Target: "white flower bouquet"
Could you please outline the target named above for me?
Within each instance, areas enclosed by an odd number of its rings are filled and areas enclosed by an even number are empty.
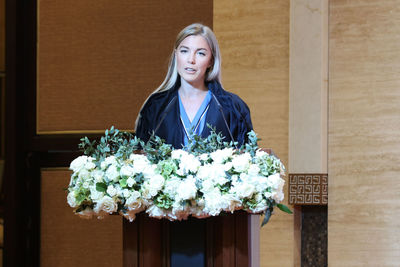
[[[174,149],[155,135],[146,143],[128,133],[119,131],[111,127],[97,144],[86,137],[81,139],[80,147],[84,154],[71,162],[70,169],[73,171],[68,189],[67,201],[77,214],[86,218],[96,217],[101,218],[109,214],[118,213],[133,222],[137,213],[144,211],[151,217],[178,220],[186,219],[190,216],[201,218],[218,215],[222,212],[233,212],[237,210],[244,210],[251,213],[265,214],[263,224],[267,223],[275,206],[286,212],[292,213],[285,205],[280,204],[284,197],[283,191],[284,181],[281,177],[284,173],[284,167],[278,158],[257,148],[257,136],[253,131],[248,134],[248,142],[240,148],[233,142],[223,142],[223,137],[213,131],[206,140],[198,136],[190,140],[186,150]]]

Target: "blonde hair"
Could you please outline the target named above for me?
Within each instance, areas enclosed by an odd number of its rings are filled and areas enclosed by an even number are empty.
[[[169,60],[168,69],[166,76],[164,80],[158,88],[153,92],[148,97],[143,104],[140,110],[135,123],[135,132],[140,118],[140,113],[146,103],[151,96],[156,93],[166,91],[172,89],[176,83],[179,77],[177,66],[175,50],[177,49],[182,41],[189,36],[195,35],[202,36],[207,42],[211,50],[212,54],[213,65],[206,71],[205,81],[217,81],[221,84],[221,59],[219,47],[216,37],[212,30],[208,27],[202,24],[198,23],[194,23],[186,27],[178,34],[175,42],[174,47]]]

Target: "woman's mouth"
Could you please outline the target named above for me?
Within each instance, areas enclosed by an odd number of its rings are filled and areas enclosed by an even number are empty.
[[[185,68],[185,71],[189,73],[194,73],[197,71],[195,69],[191,68],[187,67],[189,68]]]

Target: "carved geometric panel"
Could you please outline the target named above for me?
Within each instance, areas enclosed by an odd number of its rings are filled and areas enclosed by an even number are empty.
[[[306,174],[289,174],[289,204],[296,205],[328,205],[328,174]]]

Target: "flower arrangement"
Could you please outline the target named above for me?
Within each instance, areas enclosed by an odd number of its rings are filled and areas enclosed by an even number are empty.
[[[222,212],[233,212],[237,210],[244,210],[251,213],[261,213],[265,215],[263,225],[267,223],[275,206],[286,212],[292,213],[287,207],[280,203],[284,197],[283,191],[284,181],[281,177],[284,173],[284,166],[278,158],[259,149],[257,145],[258,138],[253,131],[248,133],[248,143],[239,148],[235,142],[223,142],[223,137],[211,127],[211,134],[205,139],[195,136],[185,149],[174,149],[154,134],[147,143],[126,132],[121,132],[113,127],[97,142],[84,137],[79,145],[84,154],[71,162],[70,169],[73,171],[68,189],[67,201],[77,214],[86,218],[94,216],[101,218],[109,214],[118,213],[133,222],[137,213],[144,211],[151,217],[173,220],[187,219],[189,215],[200,218],[218,215]]]

